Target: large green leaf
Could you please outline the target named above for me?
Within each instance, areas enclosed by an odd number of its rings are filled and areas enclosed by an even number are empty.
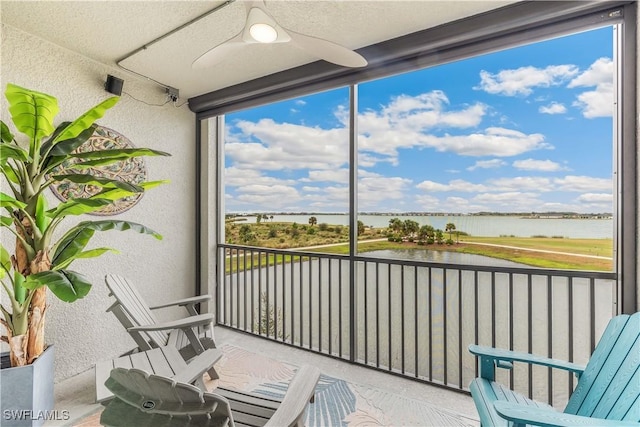
[[[20,181],[17,175],[13,169],[7,164],[1,161],[0,162],[0,169],[2,173],[6,178],[8,180],[19,185]]]
[[[72,122],[68,121],[65,121],[58,125],[50,137],[42,144],[40,152],[41,156],[45,154],[47,151],[51,149],[53,140],[60,135],[60,133]]]
[[[54,267],[63,265],[67,260],[72,259],[84,249],[93,235],[95,234],[95,230],[78,225],[69,230],[58,242],[55,246],[55,251],[52,260],[52,264]]]
[[[64,269],[68,267],[71,263],[77,259],[82,259],[98,257],[102,255],[107,252],[119,253],[120,252],[112,248],[103,247],[101,248],[97,248],[81,252],[56,264],[52,269],[57,270]]]
[[[10,217],[4,216],[0,216],[0,225],[6,227],[11,227],[13,224],[13,219]]]
[[[8,127],[4,122],[0,120],[0,130],[1,130],[0,134],[1,138],[0,141],[4,143],[8,143],[13,141],[14,137],[10,131]]]
[[[24,203],[19,201],[8,195],[4,193],[0,192],[0,207],[18,209],[24,209],[27,205]]]
[[[91,197],[106,199],[114,201],[122,198],[130,196],[134,194],[133,192],[122,189],[106,189]],[[153,181],[145,182],[138,184],[141,187],[146,191],[159,185],[164,184],[170,182],[167,180],[161,180],[157,181]]]
[[[70,258],[74,258],[85,248],[89,241],[96,231],[103,231],[116,230],[123,231],[132,230],[142,234],[148,234],[153,236],[160,241],[163,237],[154,230],[140,224],[132,222],[115,220],[102,220],[100,221],[85,221],[80,223],[71,229],[54,245],[55,249],[52,261],[53,266],[60,265]]]
[[[92,185],[108,189],[119,188],[133,193],[145,191],[142,187],[120,180],[114,179],[96,177],[86,174],[65,174],[63,175],[55,175],[50,177],[56,181],[62,181],[67,180],[77,184]]]
[[[51,134],[54,130],[53,120],[59,110],[57,99],[49,95],[20,87],[9,83],[5,92],[5,95],[9,103],[9,110],[11,114],[13,122],[18,130],[28,136],[30,140],[38,140]]]
[[[10,271],[11,265],[11,257],[8,251],[0,244],[0,279],[5,277],[6,274]]]
[[[79,198],[72,198],[65,202],[60,204],[55,208],[47,211],[47,215],[51,218],[57,218],[72,215],[80,215],[90,213],[112,203],[112,200],[101,198],[89,198],[85,199]]]
[[[14,159],[20,162],[30,163],[32,160],[27,151],[15,145],[6,143],[0,143],[0,164],[5,164],[8,159]]]
[[[104,231],[115,230],[124,231],[131,230],[143,234],[147,234],[151,235],[160,241],[163,237],[155,231],[145,226],[138,223],[119,220],[100,220],[98,221],[85,221],[78,224],[75,228],[83,228],[98,231]]]
[[[119,149],[105,150],[89,151],[82,153],[71,154],[71,157],[83,160],[83,162],[78,164],[79,167],[87,167],[102,166],[128,159],[133,157],[152,156],[170,156],[172,155],[164,151],[154,150],[147,148],[117,148]]]
[[[36,225],[40,231],[44,233],[44,232],[49,225],[52,220],[46,215],[47,205],[46,197],[41,193],[40,193],[36,202],[36,206],[35,217]]]
[[[49,153],[52,158],[61,157],[67,158],[70,153],[77,148],[87,141],[94,133],[97,126],[95,124],[90,126],[86,129],[81,132],[76,137],[60,141],[55,144]],[[51,141],[56,140],[55,136]]]
[[[83,159],[99,159],[116,158],[120,159],[143,156],[171,156],[171,154],[166,152],[145,148],[128,148],[124,149],[111,149],[92,151],[74,154],[72,157]]]
[[[28,276],[24,286],[28,289],[36,289],[44,286],[48,286],[52,293],[64,302],[73,302],[87,295],[91,288],[92,284],[83,276],[79,273],[68,270],[51,270],[33,274]]]
[[[59,142],[75,138],[88,128],[92,126],[95,121],[104,116],[105,112],[112,107],[118,102],[119,97],[110,97],[92,108],[79,117],[67,126],[52,142],[54,145]]]
[[[16,301],[20,304],[24,303],[26,296],[26,292],[27,290],[24,285],[25,281],[25,276],[18,271],[14,270],[14,297]]]

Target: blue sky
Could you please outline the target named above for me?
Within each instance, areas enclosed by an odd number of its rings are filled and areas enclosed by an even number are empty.
[[[358,203],[360,212],[525,212],[538,211],[612,212],[612,198],[613,28],[607,27],[365,83],[359,84],[358,133]],[[347,87],[226,115],[225,170],[225,203],[227,212],[348,212],[348,91]]]

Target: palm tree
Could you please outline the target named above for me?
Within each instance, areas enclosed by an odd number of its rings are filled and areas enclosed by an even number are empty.
[[[433,226],[429,225],[427,225],[427,235],[428,243],[432,243],[431,244],[435,242],[435,229]]]
[[[311,226],[313,226],[317,224],[317,218],[315,216],[311,216],[308,221]]]
[[[389,227],[392,231],[396,232],[400,232],[402,230],[403,226],[403,222],[398,218],[394,218],[389,221]]]
[[[404,233],[406,237],[411,238],[415,236],[415,235],[419,230],[420,226],[418,222],[411,220],[408,219],[403,222],[402,226],[403,232]]]
[[[446,224],[445,231],[449,233],[450,239],[451,241],[452,239],[452,232],[456,230],[456,228],[455,224],[450,222]]]
[[[427,225],[424,225],[423,227],[422,225],[418,231],[418,240],[421,242],[426,242],[427,236],[428,227],[431,227]]]

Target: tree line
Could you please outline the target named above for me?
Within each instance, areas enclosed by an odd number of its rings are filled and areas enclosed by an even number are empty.
[[[406,241],[411,242],[415,242],[419,245],[432,244],[453,244],[459,242],[459,236],[460,232],[456,231],[456,225],[451,222],[446,224],[445,230],[437,229],[430,225],[421,225],[417,222],[411,219],[401,220],[398,217],[390,219],[387,236],[388,240],[394,242],[401,242]],[[456,236],[456,241],[454,242],[453,237],[454,231]],[[448,238],[445,238],[445,232],[448,232]]]

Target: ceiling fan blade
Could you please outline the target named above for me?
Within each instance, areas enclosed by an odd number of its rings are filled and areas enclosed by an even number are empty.
[[[363,67],[369,63],[359,54],[345,47],[329,41],[315,37],[302,34],[286,29],[293,43],[306,50],[310,53],[326,61],[342,66],[354,68]]]
[[[242,30],[241,32],[220,44],[207,51],[193,61],[192,66],[193,69],[202,69],[210,67],[221,62],[230,54],[237,49],[241,48],[244,43],[242,39]]]

